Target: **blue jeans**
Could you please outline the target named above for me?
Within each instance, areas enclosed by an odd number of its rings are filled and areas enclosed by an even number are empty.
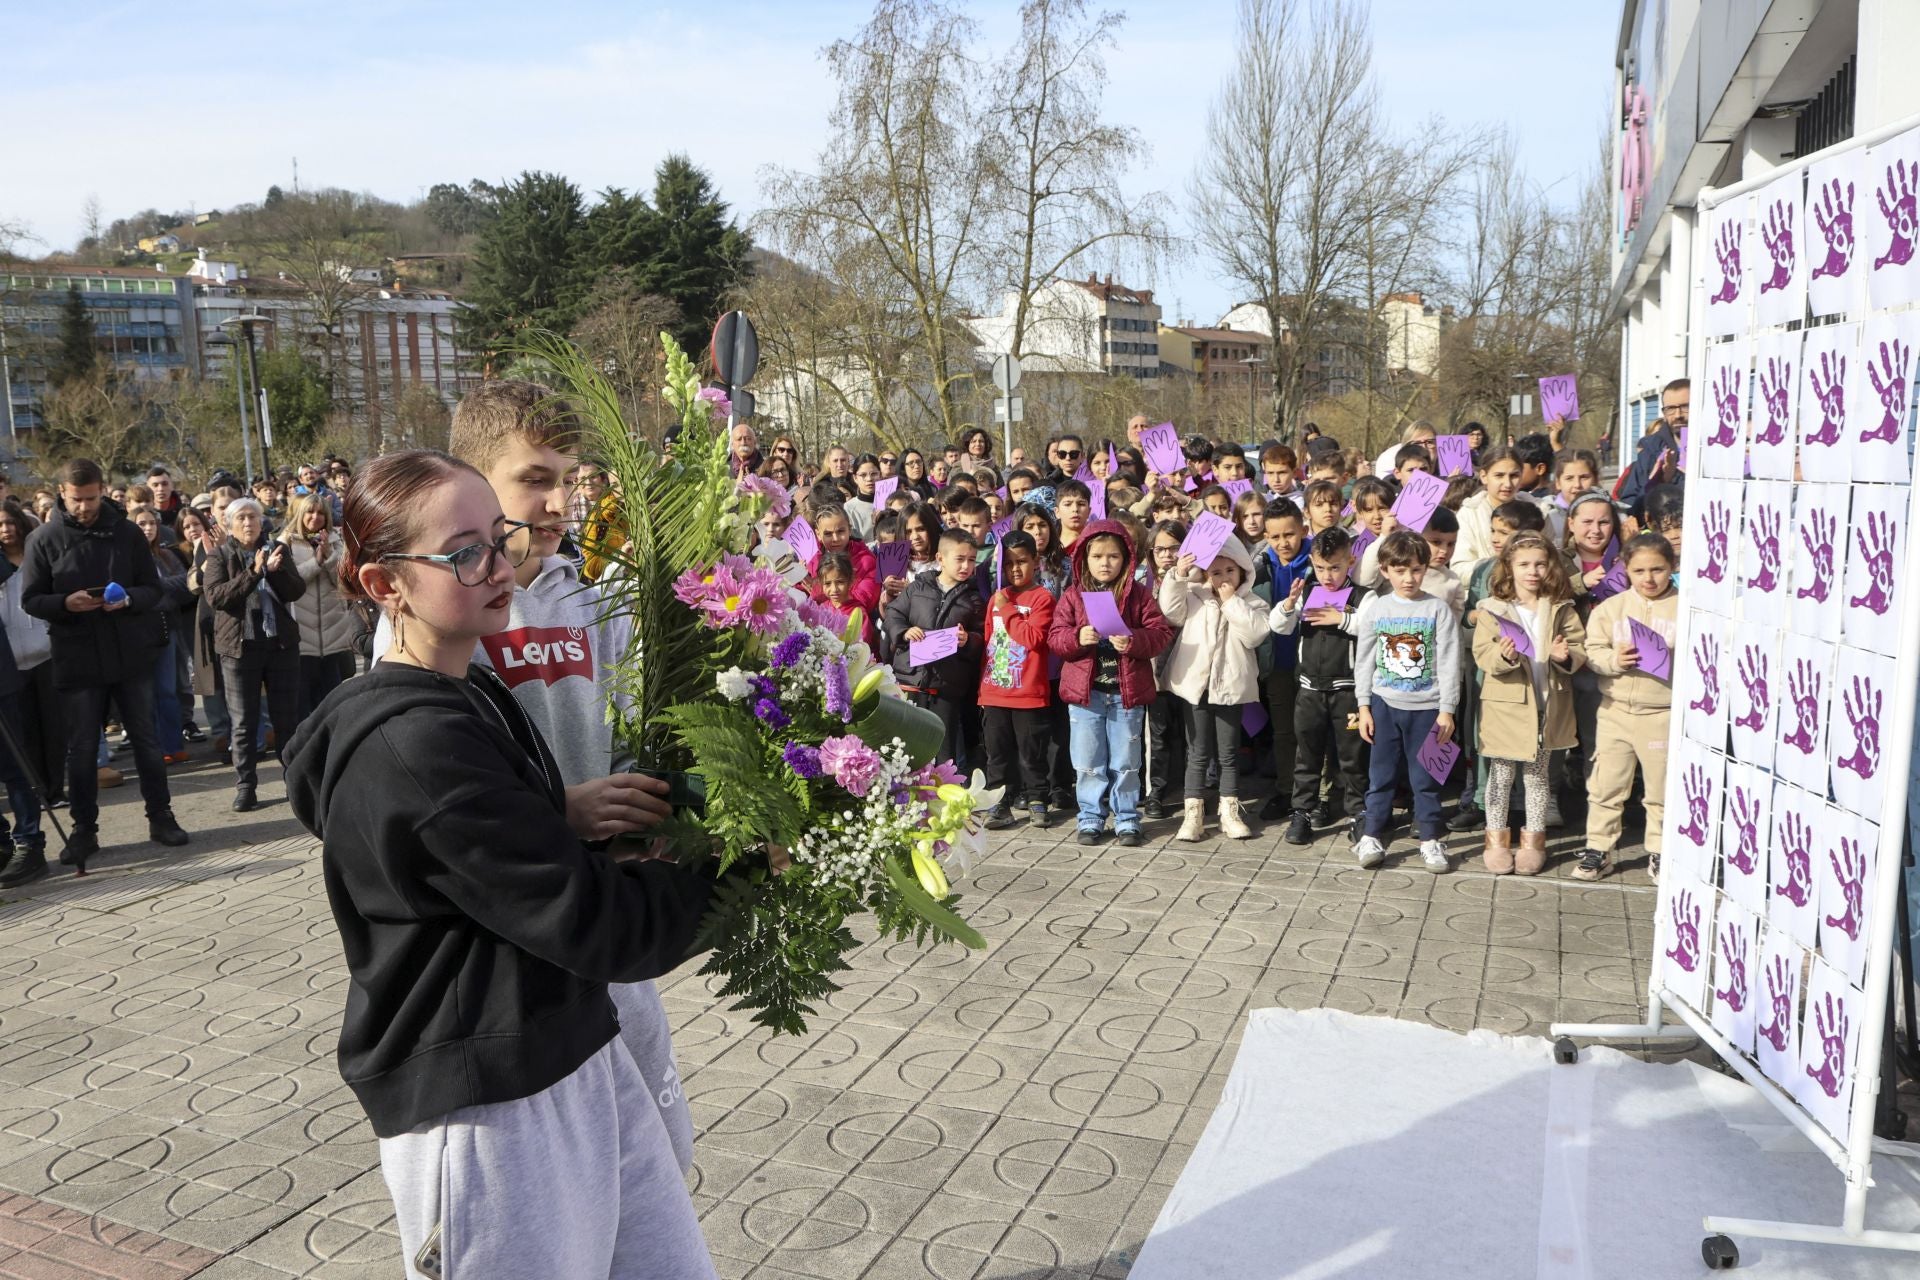
[[[1396,708],[1375,694],[1370,701],[1374,729],[1365,819],[1365,833],[1382,838],[1390,825],[1395,788],[1404,773],[1414,796],[1414,830],[1421,841],[1442,836],[1440,785],[1419,761],[1417,754],[1437,719],[1438,709],[1406,710]]]
[[[1145,718],[1145,707],[1123,708],[1121,695],[1092,690],[1086,706],[1069,705],[1071,759],[1076,771],[1077,826],[1082,830],[1098,830],[1104,826],[1106,805],[1110,803],[1116,831],[1137,830],[1140,826],[1142,735]]]
[[[177,668],[175,648],[179,640],[175,637],[158,655],[155,665],[153,683],[154,724],[161,751],[165,754],[176,754],[184,749],[181,708],[177,687]]]
[[[11,747],[0,742],[0,783],[4,784],[12,817],[11,838],[17,847],[44,847],[39,801],[29,776]],[[0,717],[4,722],[12,744],[20,746],[23,752],[26,739],[22,695],[16,694],[0,695]],[[0,816],[0,844],[7,839],[9,828],[5,818]]]

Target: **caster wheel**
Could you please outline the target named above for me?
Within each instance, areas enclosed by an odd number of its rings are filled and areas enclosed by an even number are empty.
[[[1555,1040],[1553,1048],[1554,1062],[1559,1065],[1571,1065],[1578,1061],[1578,1049],[1575,1043],[1569,1038],[1564,1036]]]
[[[1737,1247],[1732,1239],[1723,1234],[1706,1237],[1702,1242],[1701,1251],[1708,1270],[1728,1270],[1738,1266],[1739,1256]]]

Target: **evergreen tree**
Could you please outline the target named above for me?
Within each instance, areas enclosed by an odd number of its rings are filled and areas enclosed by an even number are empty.
[[[57,388],[91,373],[97,362],[94,322],[89,309],[78,291],[70,288],[60,314],[55,348],[48,371],[49,382]]]
[[[659,248],[659,230],[654,212],[643,196],[615,187],[602,192],[599,203],[587,214],[587,230],[581,269],[590,284],[608,273],[624,273],[647,266],[654,260]]]
[[[298,349],[282,346],[258,354],[259,378],[267,396],[276,449],[285,449],[296,455],[308,454],[322,433],[332,406],[324,371]]]
[[[559,176],[530,170],[499,191],[494,218],[480,234],[469,279],[468,308],[461,313],[462,344],[490,363],[526,328],[535,326],[566,333],[574,322],[585,287],[578,264],[586,227],[581,193],[573,183]]]
[[[748,278],[751,237],[727,218],[728,205],[719,199],[708,176],[684,155],[669,155],[657,168],[649,228],[652,251],[645,262],[634,265],[633,278],[642,291],[667,297],[677,305],[686,322],[674,335],[689,351],[704,351],[710,338],[712,326],[729,302],[731,293]]]

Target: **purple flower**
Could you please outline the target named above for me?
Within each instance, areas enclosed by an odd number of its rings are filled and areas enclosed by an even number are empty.
[[[789,741],[783,751],[783,759],[795,775],[805,780],[813,780],[822,776],[823,770],[820,752],[816,749],[797,742]]]
[[[754,705],[754,713],[756,717],[769,726],[776,729],[783,729],[789,726],[791,722],[790,718],[777,702],[769,698],[761,698]]]
[[[774,669],[785,669],[794,665],[810,645],[812,639],[806,632],[796,631],[785,638],[775,647],[771,659],[771,664]]]
[[[718,419],[724,419],[730,415],[732,411],[729,399],[724,389],[717,387],[706,387],[697,392],[697,398],[706,402],[712,415]]]
[[[855,735],[828,738],[822,743],[819,752],[821,766],[844,789],[856,797],[865,797],[883,767],[882,757]]]
[[[844,659],[834,659],[826,664],[823,674],[826,706],[828,713],[839,716],[843,722],[850,722],[852,715],[852,707],[847,667]]]
[[[767,477],[748,474],[740,477],[736,482],[736,492],[742,496],[759,496],[768,500],[767,512],[777,518],[786,516],[792,508],[791,497],[787,490],[777,482]]]
[[[749,683],[756,697],[760,699],[777,701],[779,694],[778,686],[772,678],[763,674],[749,677]]]

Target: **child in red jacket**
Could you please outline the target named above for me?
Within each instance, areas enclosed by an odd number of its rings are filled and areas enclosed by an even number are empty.
[[[857,612],[861,618],[860,638],[874,653],[878,654],[878,638],[872,614],[854,600],[854,589],[857,580],[851,557],[846,551],[822,551],[817,558],[817,567],[809,587],[810,598],[837,611],[844,622]]]
[[[1055,611],[1052,596],[1038,581],[1039,554],[1032,535],[1010,530],[1000,540],[998,552],[1003,583],[988,601],[988,636],[979,695],[984,743],[986,786],[1005,788],[1002,799],[989,810],[984,824],[991,830],[1013,826],[1013,807],[1025,805],[1035,828],[1048,827],[1048,687],[1047,634]]]
[[[1093,846],[1103,839],[1106,811],[1111,806],[1118,843],[1132,847],[1143,843],[1139,815],[1141,746],[1145,712],[1158,693],[1153,660],[1171,644],[1174,632],[1155,601],[1153,589],[1133,580],[1136,554],[1132,539],[1118,522],[1102,520],[1088,524],[1073,547],[1074,581],[1057,605],[1048,638],[1049,649],[1063,660],[1059,695],[1069,706],[1071,753],[1077,776],[1078,843]],[[1126,634],[1107,634],[1092,624],[1086,598],[1096,594],[1109,596]]]
[[[821,557],[833,552],[844,552],[850,559],[854,575],[850,598],[872,618],[880,612],[880,586],[876,576],[876,562],[872,551],[861,541],[852,537],[850,521],[844,509],[839,507],[827,507],[820,510],[813,519],[814,530],[820,549],[809,569],[810,574],[817,575]]]

